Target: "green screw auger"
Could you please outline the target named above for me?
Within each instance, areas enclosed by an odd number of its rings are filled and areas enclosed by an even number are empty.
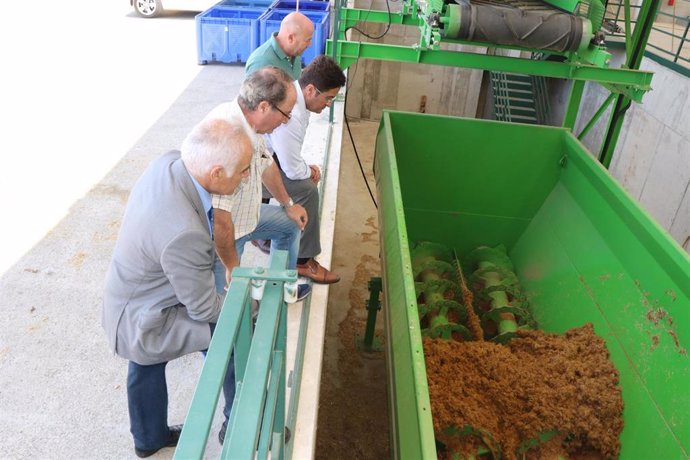
[[[507,254],[505,246],[499,245],[494,248],[483,246],[477,248],[468,254],[464,262],[466,270],[471,273],[470,280],[470,285],[475,297],[475,310],[480,317],[482,326],[486,338],[499,343],[504,343],[514,337],[517,330],[521,328],[531,329],[535,327],[534,321],[528,309],[528,304],[522,291],[513,266]]]
[[[422,335],[434,338],[465,340],[470,340],[472,336],[469,330],[465,325],[467,314],[466,306],[462,302],[462,293],[458,284],[458,273],[453,264],[455,258],[451,249],[436,243],[424,242],[419,244],[411,250],[412,267],[415,278],[415,283]]]
[[[464,340],[471,339],[471,334],[467,327],[463,325],[467,318],[466,307],[460,303],[461,293],[457,285],[449,280],[437,279],[431,279],[421,283],[417,283],[418,304],[422,327],[422,334],[429,337],[449,340],[454,338],[454,334],[458,334]]]

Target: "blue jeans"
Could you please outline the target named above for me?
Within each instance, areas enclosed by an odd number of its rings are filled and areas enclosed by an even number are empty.
[[[253,231],[235,241],[236,250],[239,258],[241,260],[245,244],[253,240],[271,240],[271,256],[274,250],[288,250],[288,256],[287,269],[295,269],[299,250],[301,231],[289,217],[282,207],[262,203],[260,211],[259,222]],[[225,285],[225,267],[217,256],[214,263],[214,272],[217,292],[223,292]]]
[[[130,423],[130,430],[133,436],[135,448],[146,450],[154,450],[164,446],[169,442],[170,434],[167,421],[168,397],[165,370],[167,362],[145,366],[130,361],[128,366],[127,387],[128,404]]]
[[[130,430],[133,436],[135,447],[142,450],[155,450],[167,445],[170,438],[170,433],[167,421],[168,409],[168,396],[165,370],[167,362],[151,365],[140,365],[130,360],[128,368],[127,385],[128,406],[130,422]],[[223,391],[225,402],[223,411],[226,421],[229,417],[235,393],[235,372],[233,355],[231,355],[223,384]],[[216,324],[209,323],[212,335]],[[205,351],[201,352],[205,355]]]

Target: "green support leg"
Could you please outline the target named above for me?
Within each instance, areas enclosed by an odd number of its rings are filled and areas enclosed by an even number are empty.
[[[569,98],[567,111],[563,121],[563,127],[573,131],[574,129],[584,89],[585,81],[581,80],[574,80],[572,86]]]
[[[577,136],[579,140],[582,140],[587,134],[592,127],[593,127],[609,106],[616,98],[616,94],[610,94],[591,119],[587,124]]]
[[[370,296],[367,305],[367,309],[368,313],[365,334],[362,340],[360,335],[357,339],[357,345],[358,349],[370,352],[375,351],[380,351],[381,347],[380,340],[375,335],[375,331],[377,312],[381,309],[380,294],[382,290],[382,281],[380,277],[374,277],[369,280],[368,287],[370,292]]]
[[[632,43],[626,42],[626,55],[628,56],[626,66],[629,69],[639,69],[642,59],[660,2],[660,0],[643,1],[633,36]],[[599,161],[607,168],[610,166],[622,126],[625,114],[631,105],[631,98],[625,95],[619,94],[614,105],[608,128],[605,134],[599,156]]]

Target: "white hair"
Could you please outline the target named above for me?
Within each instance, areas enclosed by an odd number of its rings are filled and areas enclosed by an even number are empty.
[[[242,121],[238,118],[212,118],[203,120],[194,127],[184,140],[181,147],[181,157],[189,172],[193,175],[202,177],[209,173],[214,166],[221,166],[229,173],[234,170],[239,155],[246,142],[251,143],[244,129]]]

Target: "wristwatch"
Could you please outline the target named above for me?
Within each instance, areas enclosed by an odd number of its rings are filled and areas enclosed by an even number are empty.
[[[290,208],[295,204],[291,197],[286,204],[282,205],[282,207],[286,210]]]

